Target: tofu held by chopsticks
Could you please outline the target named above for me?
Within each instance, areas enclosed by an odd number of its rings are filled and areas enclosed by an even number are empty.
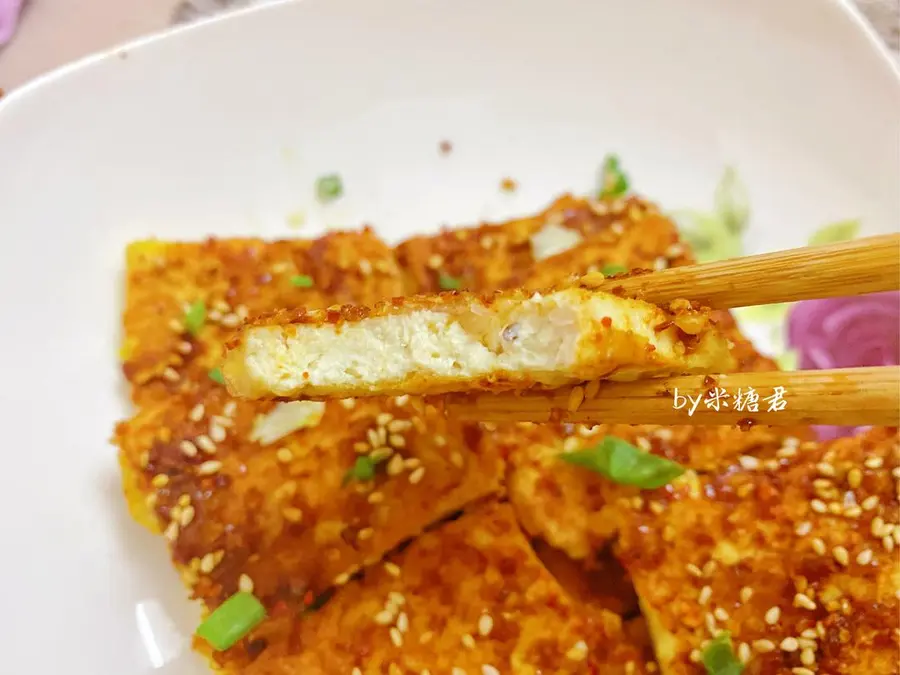
[[[420,395],[472,391],[498,391],[533,388],[553,388],[582,381],[604,379],[622,381],[679,374],[733,371],[735,366],[727,341],[710,318],[709,311],[678,299],[664,307],[595,290],[586,278],[574,284],[542,293],[515,290],[486,295],[458,292],[393,299],[371,307],[349,306],[275,313],[246,326],[228,344],[222,371],[231,394],[245,398],[312,398],[412,394]]]

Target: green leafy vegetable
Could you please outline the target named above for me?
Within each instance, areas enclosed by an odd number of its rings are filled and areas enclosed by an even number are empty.
[[[206,320],[206,307],[204,301],[197,301],[189,306],[184,316],[184,325],[189,334],[196,336],[203,326]]]
[[[383,459],[374,459],[368,456],[359,456],[352,467],[345,473],[343,480],[344,485],[353,480],[364,482],[374,479],[377,466]]]
[[[207,641],[215,650],[220,651],[228,649],[245,636],[266,617],[266,609],[252,593],[238,592],[226,600],[201,623],[196,632],[197,635]]]
[[[744,666],[734,653],[729,632],[721,632],[713,639],[704,650],[702,654],[702,660],[708,675],[741,675],[744,670]]]
[[[314,283],[312,277],[305,275],[292,275],[289,281],[294,287],[303,288],[309,288],[313,287]]]
[[[737,235],[744,232],[749,221],[750,214],[749,197],[745,186],[738,176],[736,171],[732,167],[728,167],[723,174],[715,190],[714,197],[714,210],[726,229],[731,233]]]
[[[808,242],[810,246],[830,244],[854,239],[858,235],[860,224],[858,220],[845,220],[822,227],[812,234]]]
[[[600,178],[599,199],[613,198],[624,195],[629,190],[629,181],[627,175],[622,171],[618,157],[614,154],[610,154],[605,157],[601,170]]]
[[[670,213],[671,217],[676,221],[684,237],[691,246],[700,262],[704,262],[739,257],[742,253],[742,244],[740,236],[734,233],[719,214],[695,210],[681,210]]]
[[[323,203],[327,203],[335,200],[342,196],[343,192],[343,186],[341,178],[338,174],[330,174],[319,177],[316,182],[316,194],[319,201]]]
[[[629,271],[627,267],[617,264],[605,264],[601,269],[601,273],[606,277],[613,276],[618,274],[625,273]]]
[[[454,277],[440,273],[438,281],[439,287],[443,290],[461,290],[462,284],[460,280]]]
[[[222,372],[220,368],[216,367],[216,368],[211,369],[208,373],[209,378],[215,382],[221,385],[225,385],[225,380]]]
[[[621,484],[637,486],[643,489],[653,489],[661,487],[682,474],[685,470],[680,465],[667,459],[643,451],[631,444],[615,436],[606,436],[601,442],[590,448],[561,454],[560,458],[569,463],[587,468]]]
[[[798,356],[796,351],[792,350],[788,350],[774,358],[781,370],[788,371],[797,370],[798,364]]]

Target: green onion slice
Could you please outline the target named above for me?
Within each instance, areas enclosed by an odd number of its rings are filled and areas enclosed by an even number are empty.
[[[290,282],[294,287],[303,288],[309,288],[313,287],[314,283],[312,277],[305,275],[294,275],[290,277]]]
[[[629,272],[628,268],[622,265],[616,264],[606,264],[601,269],[601,273],[606,277],[613,276],[619,274]]]
[[[364,482],[374,479],[378,462],[367,456],[359,456],[352,467],[344,474],[343,485],[353,480]]]
[[[734,653],[729,632],[721,632],[707,645],[702,654],[702,661],[706,669],[707,675],[741,675],[744,670],[744,666]]]
[[[685,469],[673,461],[643,451],[624,440],[613,436],[608,436],[595,446],[576,451],[561,454],[559,458],[569,463],[589,469],[621,484],[630,485],[645,489],[654,489],[664,486],[683,473]]]
[[[205,640],[217,651],[222,651],[231,647],[263,621],[266,615],[266,611],[264,607],[256,597],[250,593],[238,592],[230,597],[208,616],[197,629],[196,634]]]
[[[343,192],[343,186],[341,178],[338,174],[330,174],[319,177],[316,181],[315,189],[318,200],[323,203],[327,203],[335,200],[342,196]]]
[[[184,325],[189,334],[196,336],[206,321],[206,307],[204,301],[195,301],[186,311],[184,317]]]
[[[438,279],[439,285],[442,290],[461,290],[462,284],[460,280],[454,277],[444,274],[440,274]]]
[[[225,385],[225,380],[222,372],[220,368],[216,367],[216,368],[211,369],[208,373],[209,378],[215,382],[221,385]]]
[[[621,168],[618,157],[614,154],[610,154],[605,157],[602,167],[600,178],[599,198],[603,199],[619,197],[625,194],[629,188],[629,182],[628,178]]]

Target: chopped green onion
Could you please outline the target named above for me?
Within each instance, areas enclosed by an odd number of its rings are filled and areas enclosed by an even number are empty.
[[[192,335],[197,335],[204,324],[206,320],[206,307],[204,301],[195,301],[186,311],[184,317],[184,325],[186,330]]]
[[[314,284],[313,280],[310,276],[306,275],[294,275],[290,277],[290,282],[294,287],[303,288],[311,288]]]
[[[741,675],[744,670],[744,666],[734,653],[729,632],[721,632],[707,645],[702,654],[702,660],[708,675]]]
[[[600,181],[599,198],[602,199],[618,197],[623,195],[629,190],[629,183],[628,178],[625,173],[621,170],[618,157],[614,154],[610,154],[605,157],[601,172]]]
[[[438,279],[439,285],[442,290],[457,290],[461,289],[462,285],[461,281],[454,277],[444,274],[440,274]]]
[[[216,368],[211,369],[208,373],[209,378],[215,382],[221,385],[225,385],[225,380],[222,372],[220,368],[216,367]]]
[[[338,174],[330,174],[319,177],[316,181],[316,194],[319,201],[323,203],[327,203],[335,200],[342,196],[343,192],[343,186],[341,178]]]
[[[827,225],[817,230],[810,238],[808,244],[811,246],[822,245],[846,241],[854,239],[858,235],[860,224],[858,220],[845,220]]]
[[[227,650],[262,622],[266,615],[266,610],[257,598],[250,593],[238,592],[223,603],[204,620],[197,629],[196,634],[208,642],[215,650],[220,651]]]
[[[581,450],[561,454],[560,458],[569,463],[587,468],[621,484],[636,486],[643,489],[655,489],[665,485],[684,472],[684,468],[672,461],[643,451],[631,444],[615,436],[608,436],[595,446]]]
[[[606,277],[613,276],[618,274],[625,273],[629,271],[627,267],[617,264],[606,264],[601,269],[601,273]]]
[[[378,463],[384,460],[375,460],[368,456],[358,456],[354,465],[345,474],[343,480],[343,484],[347,484],[352,480],[363,482],[372,480],[375,476]]]

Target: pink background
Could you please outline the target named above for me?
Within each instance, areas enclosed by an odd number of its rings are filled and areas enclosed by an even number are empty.
[[[223,6],[249,4],[247,0],[113,0],[28,0],[17,33],[5,48],[0,48],[0,88],[9,90],[44,72],[70,61],[142,35],[160,30],[174,23],[184,5],[192,5],[202,12],[220,10]],[[856,0],[858,4],[889,46],[896,51],[900,45],[900,2],[896,0]]]

